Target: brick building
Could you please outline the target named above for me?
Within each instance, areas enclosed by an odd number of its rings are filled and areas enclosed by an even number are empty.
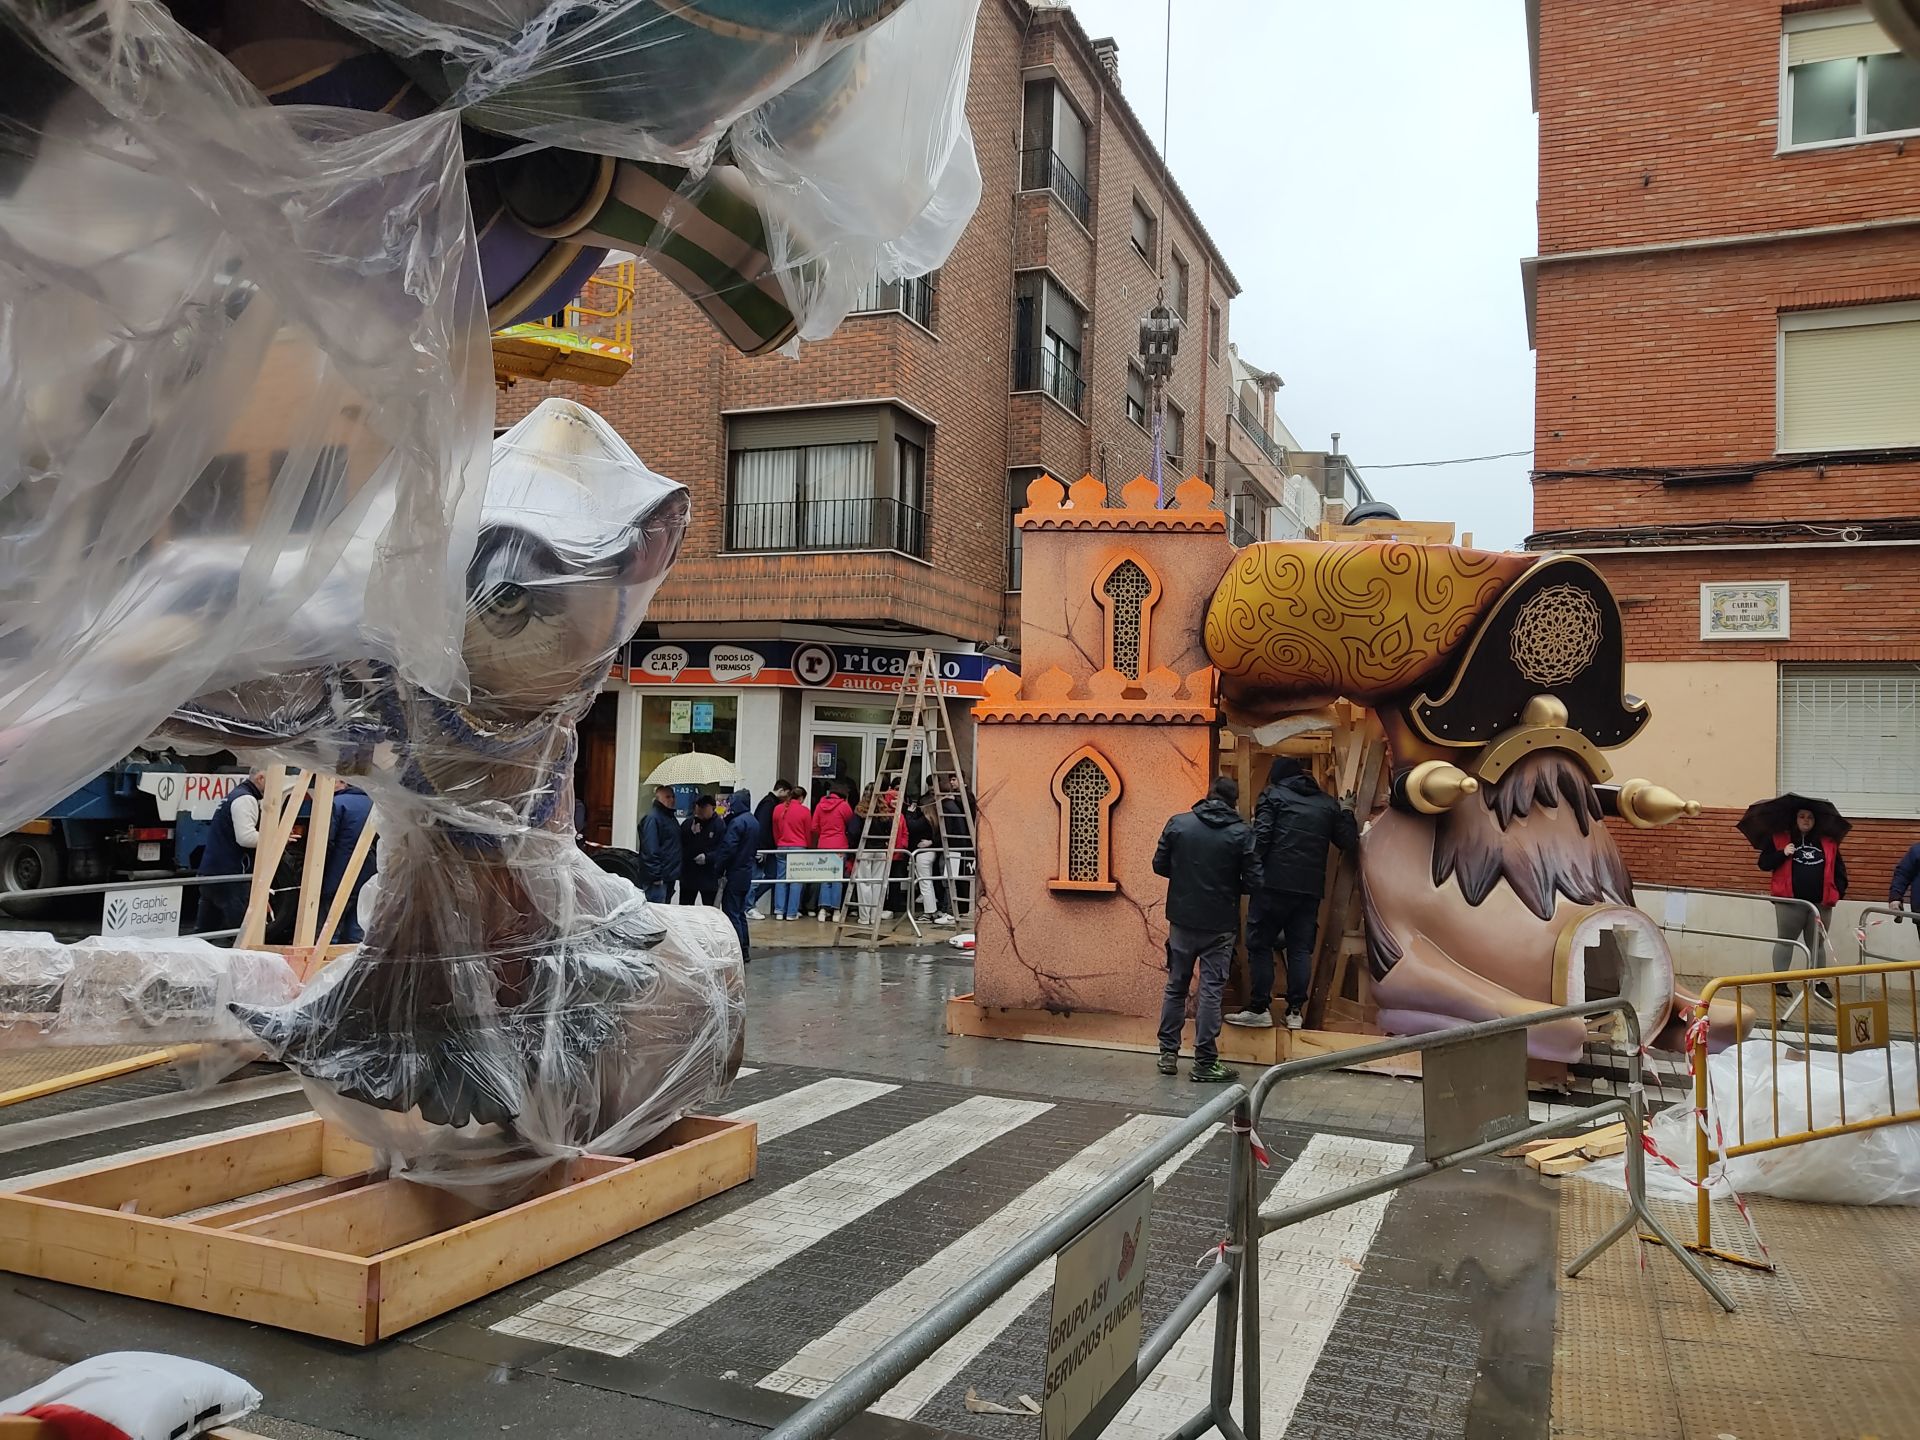
[[[1628,687],[1654,704],[1656,721],[1618,760],[1619,770],[1665,782],[1709,807],[1700,821],[1620,837],[1641,880],[1757,890],[1764,879],[1731,824],[1745,804],[1787,788],[1832,798],[1857,824],[1846,846],[1857,900],[1883,900],[1892,863],[1920,831],[1920,244],[1920,63],[1899,53],[1862,7],[1763,0],[1527,0],[1540,138],[1539,254],[1522,264],[1537,373],[1533,532],[1529,547],[1587,554],[1608,577],[1628,620]]]
[[[986,670],[1019,632],[1020,553],[1011,518],[1033,476],[1101,476],[1113,493],[1150,466],[1146,388],[1135,358],[1139,323],[1161,288],[1186,325],[1167,400],[1169,472],[1211,473],[1228,440],[1228,307],[1239,286],[1121,92],[1113,43],[1092,41],[1067,8],[981,0],[967,106],[983,179],[982,201],[945,267],[929,279],[871,287],[866,308],[796,358],[739,356],[680,293],[642,266],[633,307],[635,366],[611,390],[520,384],[500,398],[504,426],[558,388],[605,414],[650,465],[691,488],[694,515],[681,562],[653,603],[627,678],[616,681],[583,730],[581,786],[593,839],[631,845],[640,805],[638,778],[687,742],[734,757],[756,795],[778,776],[872,778],[896,668],[909,646],[940,650],[962,751],[970,753],[970,706]]]

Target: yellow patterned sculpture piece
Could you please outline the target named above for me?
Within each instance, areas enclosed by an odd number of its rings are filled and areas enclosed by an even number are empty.
[[[1251,726],[1344,697],[1369,703],[1406,692],[1442,668],[1501,593],[1534,563],[1537,557],[1389,541],[1319,542],[1291,540],[1241,549],[1217,588],[1206,618],[1205,647],[1219,670],[1232,719]]]

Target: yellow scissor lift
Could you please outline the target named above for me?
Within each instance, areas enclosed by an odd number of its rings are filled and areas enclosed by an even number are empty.
[[[565,307],[562,326],[543,322],[515,324],[492,336],[497,385],[504,390],[518,380],[563,381],[611,387],[627,374],[633,363],[631,310],[635,288],[635,261],[626,261],[601,268],[587,283],[577,299]]]

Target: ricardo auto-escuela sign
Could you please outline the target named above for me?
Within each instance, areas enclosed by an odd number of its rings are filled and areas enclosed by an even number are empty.
[[[635,685],[746,686],[785,686],[827,692],[883,694],[897,693],[914,650],[908,648],[811,640],[752,640],[748,641],[632,641],[627,650],[625,679]],[[938,652],[941,693],[953,698],[982,698],[984,675],[998,662],[978,653]]]

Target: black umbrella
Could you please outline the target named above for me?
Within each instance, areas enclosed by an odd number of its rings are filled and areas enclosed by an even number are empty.
[[[1851,830],[1851,824],[1830,801],[1789,792],[1773,798],[1750,804],[1737,823],[1737,830],[1758,850],[1770,849],[1780,834],[1794,835],[1794,818],[1801,809],[1810,810],[1814,817],[1814,835],[1839,841]]]

